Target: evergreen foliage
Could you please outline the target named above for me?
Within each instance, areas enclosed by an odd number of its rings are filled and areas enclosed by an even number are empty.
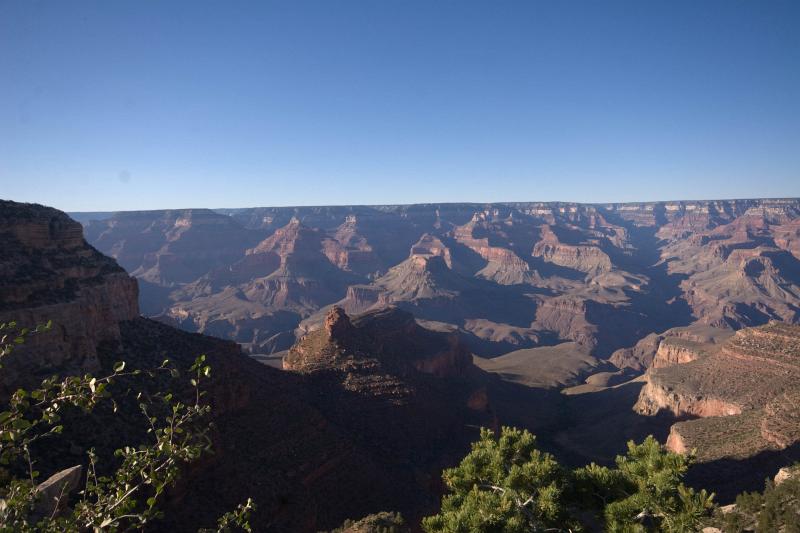
[[[716,516],[717,522],[725,533],[739,533],[747,531],[756,531],[757,533],[779,531],[786,533],[800,533],[800,466],[794,466],[794,475],[777,485],[771,480],[765,481],[765,490],[761,493],[754,492],[740,494],[736,500],[735,507],[726,512],[718,512]]]
[[[346,520],[341,527],[335,529],[329,533],[407,533],[411,530],[406,524],[404,519],[399,513],[385,512],[382,512],[369,515],[359,520]]]
[[[443,478],[450,492],[443,499],[440,513],[423,519],[423,528],[430,533],[504,533],[558,531],[580,531],[604,522],[604,530],[627,533],[653,531],[675,532],[694,531],[713,508],[713,496],[704,491],[697,492],[683,485],[682,480],[692,458],[668,452],[651,436],[639,445],[629,442],[627,455],[617,457],[615,469],[592,464],[572,471],[560,466],[551,455],[537,450],[535,437],[527,431],[504,427],[498,436],[486,429],[459,466],[445,471]]]

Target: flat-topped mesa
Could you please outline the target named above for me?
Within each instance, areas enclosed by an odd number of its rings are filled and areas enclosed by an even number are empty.
[[[0,322],[15,321],[22,327],[31,327],[52,321],[52,331],[31,337],[24,357],[13,354],[4,361],[2,388],[20,380],[33,380],[55,369],[71,372],[93,371],[98,369],[97,348],[102,341],[120,341],[119,322],[139,317],[137,282],[123,271],[113,259],[103,256],[82,239],[82,226],[60,211],[37,205],[0,201],[0,240],[3,244],[3,260],[0,267]]]
[[[542,230],[542,240],[535,245],[532,252],[533,257],[539,257],[548,262],[585,273],[599,273],[611,270],[612,264],[610,257],[596,245],[582,244],[575,245],[562,243],[556,234],[550,226],[544,226]]]
[[[665,337],[659,344],[652,362],[652,368],[662,368],[691,362],[707,355],[707,351],[708,347],[702,343],[678,337]]]
[[[685,341],[672,340],[660,359],[678,363],[671,366],[654,367],[646,374],[647,383],[641,392],[635,408],[640,413],[650,415],[665,411],[678,418],[701,417],[673,425],[668,445],[677,452],[698,448],[704,461],[729,455],[747,457],[768,449],[783,449],[800,440],[800,326],[774,322],[764,326],[740,330],[719,346],[688,346]],[[692,360],[683,364],[679,360],[688,358]]]

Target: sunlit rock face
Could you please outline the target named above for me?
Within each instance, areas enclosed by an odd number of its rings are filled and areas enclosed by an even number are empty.
[[[673,425],[668,442],[670,448],[681,453],[696,449],[700,458],[706,461],[730,456],[746,458],[765,451],[786,449],[800,440],[800,326],[775,322],[764,326],[742,329],[722,343],[700,343],[672,338],[661,341],[653,365],[646,375],[647,383],[642,389],[635,410],[646,415],[668,414],[679,419],[690,419]]]
[[[552,203],[442,204],[163,211],[119,213],[85,223],[88,242],[117,259],[139,279],[142,312],[187,330],[210,333],[236,341],[253,354],[287,350],[295,340],[321,323],[331,305],[338,305],[352,315],[393,305],[454,331],[480,356],[497,356],[514,350],[573,341],[622,367],[643,371],[655,358],[655,337],[680,328],[732,331],[777,320],[794,323],[800,318],[800,202],[796,199],[598,204]]]

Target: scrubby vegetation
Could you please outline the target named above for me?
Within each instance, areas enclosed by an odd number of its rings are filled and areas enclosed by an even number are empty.
[[[738,496],[734,507],[729,509],[722,509],[718,511],[715,518],[722,530],[726,533],[737,533],[750,531],[769,532],[800,533],[800,466],[794,466],[793,475],[777,484],[771,480],[766,480],[764,492],[744,493]]]
[[[365,517],[359,520],[346,520],[341,527],[335,529],[329,533],[408,533],[410,530],[405,521],[399,513],[385,512],[380,512]]]
[[[136,376],[153,377],[158,373],[167,373],[178,381],[182,373],[166,359],[158,368],[146,371],[127,370],[124,362],[117,363],[110,374],[100,377],[88,375],[45,379],[37,389],[15,391],[0,414],[0,532],[124,531],[141,530],[162,516],[159,506],[167,489],[175,483],[185,465],[196,460],[211,449],[209,414],[210,408],[203,400],[202,381],[210,377],[211,370],[201,355],[188,370],[191,393],[189,399],[166,390],[152,394],[140,392],[136,398],[143,423],[147,425],[148,442],[119,449],[110,457],[102,457],[95,449],[88,450],[85,461],[74,467],[61,471],[42,481],[36,453],[40,441],[56,438],[65,430],[61,420],[66,410],[76,409],[88,413],[103,402],[111,402],[116,413],[118,406],[110,391],[115,382]],[[49,330],[49,324],[28,331],[12,322],[0,324],[0,362],[28,337]],[[222,516],[213,531],[249,530],[248,517],[255,504],[250,500]],[[112,468],[100,463],[105,460],[114,463]]]
[[[651,531],[679,532],[695,530],[713,508],[713,495],[704,490],[697,492],[681,483],[692,458],[668,452],[651,436],[639,445],[629,442],[627,455],[617,457],[615,469],[592,464],[575,470],[564,469],[550,454],[538,450],[534,436],[526,430],[503,427],[499,435],[485,428],[459,466],[445,471],[443,476],[450,493],[443,499],[440,513],[423,519],[423,528],[430,533],[579,531],[587,529],[626,532]]]

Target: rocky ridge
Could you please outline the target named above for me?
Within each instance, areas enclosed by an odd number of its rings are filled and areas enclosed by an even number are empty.
[[[574,341],[604,359],[619,349],[617,364],[643,370],[655,351],[635,347],[648,334],[662,335],[674,327],[737,329],[777,320],[797,322],[800,305],[800,262],[798,255],[800,200],[776,199],[605,204],[531,203],[263,208],[225,210],[175,217],[174,212],[123,213],[86,223],[87,237],[102,250],[127,261],[132,244],[155,238],[148,249],[168,262],[181,255],[177,243],[194,244],[185,251],[187,259],[212,254],[215,264],[191,261],[209,270],[193,280],[175,282],[176,276],[151,276],[153,270],[136,265],[145,310],[164,309],[159,318],[192,331],[208,332],[241,342],[253,354],[286,350],[296,338],[322,322],[329,305],[336,303],[352,314],[396,304],[421,319],[438,322],[456,332],[475,352],[489,357],[514,350]],[[238,243],[238,257],[228,257],[187,238],[194,234],[220,235],[220,226],[231,243],[253,242],[245,249]],[[228,219],[227,225],[196,222],[213,216]]]
[[[29,338],[31,352],[25,355],[13,353],[4,363],[2,385],[3,390],[16,384],[34,382],[54,369],[69,369],[74,372],[99,370],[98,347],[102,342],[120,342],[119,322],[139,317],[137,283],[112,259],[106,257],[84,242],[82,226],[57,210],[37,205],[0,201],[0,239],[3,243],[3,256],[0,271],[0,322],[14,321],[29,328],[52,320],[54,331]]]
[[[680,452],[697,449],[700,458],[705,461],[727,457],[749,457],[766,450],[782,450],[800,441],[800,426],[797,422],[800,393],[800,327],[775,322],[765,326],[740,330],[721,345],[705,345],[687,340],[662,342],[653,365],[646,375],[647,383],[641,392],[636,408],[642,414],[652,415],[667,413],[679,419],[689,419],[672,426],[668,442],[668,447]]]

